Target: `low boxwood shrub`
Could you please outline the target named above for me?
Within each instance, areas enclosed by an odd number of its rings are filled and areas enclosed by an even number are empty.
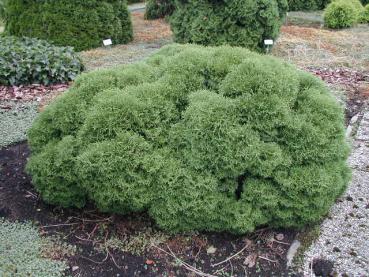
[[[173,0],[147,0],[146,5],[145,18],[150,20],[154,19],[163,18],[172,14],[175,8],[175,1]]]
[[[263,225],[278,227],[299,227],[318,220],[326,213],[336,198],[344,191],[350,175],[346,160],[349,150],[345,140],[344,113],[323,83],[315,77],[277,59],[230,46],[213,47],[169,45],[144,62],[80,75],[71,89],[46,108],[36,120],[29,133],[29,142],[32,152],[27,168],[37,189],[46,202],[67,207],[83,207],[87,201],[94,203],[101,211],[117,213],[148,212],[160,227],[172,232],[196,230],[227,231],[235,233],[245,233]]]
[[[288,7],[287,0],[272,0],[268,1],[260,0],[251,1],[245,0],[222,0],[218,1],[208,0],[177,0],[175,10],[170,19],[171,27],[174,34],[175,41],[182,43],[192,43],[216,46],[226,44],[245,47],[253,50],[262,51],[265,49],[264,44],[264,39],[275,39],[278,35]]]
[[[9,35],[33,37],[50,41],[59,46],[72,46],[78,51],[101,46],[103,39],[111,38],[115,44],[126,43],[132,40],[132,29],[130,16],[125,0],[57,0],[53,1],[45,0],[14,0],[5,2],[5,21],[6,19],[5,32]]]
[[[324,14],[324,22],[325,26],[329,28],[336,29],[348,28],[353,26],[361,20],[362,12],[362,6],[360,2],[355,0],[348,0],[350,1],[342,0],[335,0],[326,7]]]
[[[0,84],[5,85],[10,85],[31,84],[35,83],[42,84],[65,83],[75,79],[78,74],[83,70],[83,66],[79,57],[71,47],[60,47],[54,46],[45,41],[31,38],[21,38],[4,36],[0,36]]]

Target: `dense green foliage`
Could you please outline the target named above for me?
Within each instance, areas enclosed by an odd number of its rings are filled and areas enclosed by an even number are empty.
[[[170,45],[161,50],[145,62],[81,75],[73,87],[43,112],[35,122],[29,133],[29,141],[32,152],[27,168],[37,189],[45,200],[53,204],[82,207],[89,200],[104,212],[126,213],[147,211],[161,227],[172,232],[194,230],[230,231],[236,233],[251,231],[257,226],[298,227],[318,219],[327,212],[332,203],[344,190],[350,176],[346,161],[349,150],[345,138],[343,111],[322,82],[315,77],[277,59],[251,52],[243,48]]]
[[[289,10],[292,11],[301,11],[322,10],[333,0],[288,0]],[[362,5],[365,5],[369,3],[369,0],[361,0]],[[359,2],[360,4],[360,0],[345,0],[348,2]]]
[[[10,222],[0,218],[0,276],[26,276],[49,277],[58,277],[64,276],[63,272],[67,269],[67,265],[63,262],[50,260],[42,256],[42,249],[46,241],[39,236],[37,228],[25,223]]]
[[[182,43],[193,43],[205,45],[219,45],[228,44],[234,46],[239,46],[246,47],[253,50],[262,51],[265,49],[264,44],[264,39],[275,39],[278,35],[287,10],[287,0],[272,0],[268,1],[262,0],[226,0],[215,1],[211,0],[177,0],[175,10],[170,20],[172,30],[174,34],[175,41]]]
[[[330,1],[331,0],[288,0],[289,10],[292,11],[303,11],[320,10],[324,9]]]
[[[57,0],[53,1],[43,0],[13,0],[5,2],[5,16],[6,22],[5,29],[6,33],[10,35],[34,37],[50,41],[57,45],[64,46],[73,46],[77,51],[97,47],[102,45],[102,39],[111,38],[115,44],[129,42],[132,38],[132,29],[130,17],[125,0]]]
[[[367,5],[366,5],[362,15],[362,22],[365,23],[369,23],[369,4]]]
[[[0,0],[0,21],[3,17],[4,18],[5,11],[4,8],[4,0]]]
[[[148,0],[146,3],[146,7],[145,18],[150,20],[154,19],[163,18],[172,14],[175,8],[175,5],[174,0]]]
[[[324,14],[324,22],[325,26],[329,28],[336,29],[348,28],[353,26],[361,21],[362,21],[363,7],[359,0],[335,0],[326,7]]]
[[[4,36],[0,37],[0,84],[5,85],[14,85],[40,83],[39,84],[65,83],[74,79],[83,69],[81,61],[79,57],[71,47],[60,47],[54,46],[45,41],[31,38],[21,38]]]

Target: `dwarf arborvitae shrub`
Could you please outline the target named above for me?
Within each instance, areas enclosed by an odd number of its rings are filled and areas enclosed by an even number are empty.
[[[362,15],[362,22],[365,23],[369,23],[369,4],[367,5],[366,5]]]
[[[336,0],[329,4],[325,10],[324,15],[324,25],[329,28],[336,29],[348,28],[353,26],[361,20],[362,10],[360,9],[361,3],[356,1]]]
[[[72,88],[48,107],[38,118],[29,132],[29,142],[32,152],[27,168],[37,189],[45,201],[66,207],[83,207],[87,201],[94,203],[102,211],[122,214],[147,211],[160,227],[172,232],[196,230],[229,231],[235,233],[244,233],[262,225],[281,227],[298,227],[317,220],[328,211],[332,203],[344,190],[350,176],[346,161],[349,150],[345,141],[344,118],[343,111],[322,82],[315,77],[275,58],[260,55],[241,48],[226,46],[216,48],[184,45],[172,45],[164,48],[145,62],[81,75]]]
[[[47,85],[57,83],[65,83],[75,79],[78,74],[83,70],[83,66],[79,57],[71,47],[59,47],[49,44],[47,41],[24,37],[22,38],[4,36],[0,37],[0,85],[10,85],[33,84],[35,83]]]
[[[5,20],[6,18],[5,32],[10,35],[34,37],[50,41],[57,45],[64,46],[73,46],[77,51],[97,47],[102,45],[102,39],[111,38],[115,44],[126,43],[132,40],[132,29],[130,17],[125,0],[56,0],[52,1],[46,0],[13,0],[5,2]]]
[[[306,10],[304,11],[315,10],[321,10],[325,8],[330,1],[331,0],[288,0],[289,10],[292,11],[301,11]]]
[[[150,20],[154,19],[163,18],[172,14],[175,8],[175,1],[173,0],[147,0],[146,5],[145,18]]]
[[[275,39],[278,35],[287,10],[287,0],[256,0],[252,1],[248,0],[221,0],[217,1],[211,0],[177,0],[175,10],[171,17],[170,21],[175,41],[182,43],[193,43],[205,45],[218,45],[229,44],[229,45],[246,47],[253,50],[262,51],[265,49],[264,44],[264,39]]]

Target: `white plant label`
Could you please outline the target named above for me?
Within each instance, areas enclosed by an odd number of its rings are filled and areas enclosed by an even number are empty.
[[[110,39],[107,39],[103,40],[103,42],[104,46],[108,46],[112,45],[112,40]]]
[[[270,39],[266,40],[264,40],[264,44],[268,46],[271,45],[275,44],[274,43],[274,41]]]

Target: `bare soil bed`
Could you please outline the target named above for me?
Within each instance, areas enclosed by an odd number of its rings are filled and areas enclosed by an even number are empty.
[[[229,234],[203,233],[197,233],[171,236],[156,229],[154,224],[144,215],[123,216],[102,214],[97,212],[91,207],[82,210],[72,209],[63,209],[45,204],[41,199],[31,183],[30,177],[23,171],[29,152],[26,142],[5,148],[0,151],[0,164],[1,168],[0,183],[0,216],[12,221],[31,221],[37,224],[42,235],[58,235],[64,242],[77,247],[77,254],[71,257],[54,256],[60,259],[67,259],[70,269],[69,273],[75,276],[195,276],[196,268],[199,272],[207,272],[206,276],[292,276],[286,266],[286,255],[290,245],[296,235],[296,231],[286,230],[261,229],[247,236],[233,236]],[[123,245],[115,245],[114,239],[122,240]],[[124,252],[120,249],[130,249]]]

